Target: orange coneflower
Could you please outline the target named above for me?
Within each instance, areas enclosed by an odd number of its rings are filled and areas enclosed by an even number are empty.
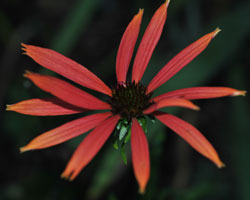
[[[94,157],[116,128],[116,136],[125,144],[131,137],[132,159],[133,169],[140,188],[140,193],[144,193],[150,174],[150,160],[148,144],[145,134],[145,117],[147,116],[156,118],[179,135],[196,150],[216,164],[219,168],[224,165],[213,147],[205,137],[194,127],[188,123],[172,115],[159,111],[160,108],[175,106],[180,107],[184,107],[196,110],[200,109],[189,100],[197,99],[216,98],[220,97],[244,95],[246,92],[226,87],[197,87],[181,89],[173,91],[154,97],[152,92],[167,81],[203,51],[220,30],[218,27],[212,32],[205,35],[187,47],[179,53],[163,67],[148,85],[144,85],[140,82],[148,64],[157,43],[161,35],[167,16],[167,8],[169,4],[168,0],[155,12],[143,36],[136,54],[132,71],[132,77],[131,81],[127,80],[127,74],[133,52],[140,28],[143,12],[142,8],[134,17],[128,26],[123,36],[118,50],[116,62],[116,69],[117,85],[111,89],[102,81],[85,67],[58,53],[52,50],[30,45],[22,44],[25,54],[32,58],[36,62],[44,67],[53,71],[83,86],[102,93],[108,96],[108,102],[102,101],[88,93],[64,81],[54,77],[28,72],[25,73],[25,77],[29,79],[38,87],[54,96],[46,99],[31,99],[7,106],[7,110],[15,111],[23,114],[41,116],[47,116],[64,115],[85,112],[89,110],[105,110],[105,112],[90,115],[74,120],[47,132],[42,134],[34,139],[28,144],[20,149],[22,152],[30,150],[46,148],[61,143],[93,129],[84,139],[78,147],[69,162],[65,170],[62,174],[63,177],[73,180],[80,172]]]

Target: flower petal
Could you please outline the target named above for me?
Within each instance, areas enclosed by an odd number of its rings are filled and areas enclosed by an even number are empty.
[[[156,102],[162,101],[163,99],[168,98],[182,98],[191,100],[202,99],[216,98],[228,96],[234,96],[245,95],[246,91],[242,91],[231,88],[225,87],[191,87],[193,88],[188,88],[180,89],[173,91],[171,91],[153,98],[153,101]]]
[[[151,106],[142,112],[145,114],[149,114],[161,108],[166,107],[183,107],[195,110],[199,110],[199,107],[194,104],[190,101],[185,99],[177,98],[166,98],[168,99],[164,99],[160,101],[159,101]]]
[[[91,109],[95,110],[104,109],[110,109],[110,105],[100,100],[86,92],[66,82],[55,77],[42,75],[35,73],[29,72],[25,72],[27,73],[23,75],[28,78],[35,84],[40,88],[45,91],[48,92],[62,100],[70,104],[83,108]]]
[[[149,24],[144,34],[139,46],[135,59],[132,72],[132,81],[135,81],[136,83],[140,81],[148,64],[154,50],[158,42],[162,32],[164,24],[165,24],[167,13],[167,8],[169,4],[170,0],[166,0],[166,2],[156,11]]]
[[[46,132],[33,139],[30,143],[20,149],[21,152],[29,151],[30,150],[41,149],[53,146],[64,142],[68,140],[78,136],[86,132],[95,127],[108,117],[111,116],[111,113],[100,113],[98,114],[94,114],[74,120],[70,122],[64,124],[56,128]]]
[[[120,83],[120,82],[125,83],[126,81],[127,72],[128,70],[131,59],[139,32],[143,13],[143,9],[140,9],[138,14],[134,16],[134,17],[126,29],[121,40],[121,42],[118,51],[116,61],[116,68],[117,82]]]
[[[27,45],[22,43],[23,49],[24,50],[26,55],[30,56],[33,60],[42,66],[55,72],[79,84],[83,86],[100,92],[109,95],[110,97],[112,93],[109,87],[105,84],[94,74],[86,68],[85,67],[70,59],[52,50],[35,46],[31,45]]]
[[[155,113],[155,117],[168,127],[178,134],[181,137],[188,143],[197,151],[209,159],[213,162],[220,168],[224,166],[213,146],[211,144],[197,129],[190,124],[170,114],[160,113],[156,114]]]
[[[179,53],[164,66],[152,80],[149,84],[148,87],[148,93],[152,92],[154,90],[166,82],[179,71],[201,53],[208,45],[213,38],[217,35],[220,30],[218,27],[217,29],[212,32],[208,34],[207,34],[190,45],[183,50]]]
[[[48,98],[44,99],[31,99],[22,101],[15,104],[9,105],[8,104],[6,110],[10,111],[14,111],[22,114],[38,116],[48,116],[65,115],[79,113],[87,111],[85,110],[87,109],[80,108],[64,102],[59,99],[55,98]]]
[[[136,119],[133,119],[132,123],[131,138],[132,159],[132,162],[135,175],[136,178],[140,188],[140,193],[144,193],[150,174],[150,158],[148,144],[147,139],[143,130]]]
[[[87,135],[78,147],[71,158],[65,170],[62,174],[61,176],[64,178],[69,178],[67,179],[73,180],[80,172],[93,158],[95,156],[111,134],[117,123],[120,117],[120,116],[116,115],[112,117],[107,119],[97,126],[92,132]]]

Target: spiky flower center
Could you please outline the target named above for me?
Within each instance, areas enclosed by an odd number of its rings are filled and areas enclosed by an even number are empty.
[[[143,116],[143,110],[150,106],[154,102],[150,101],[151,99],[152,93],[146,94],[147,87],[143,85],[140,83],[131,82],[127,82],[127,83],[118,84],[117,87],[112,89],[112,96],[109,101],[110,104],[112,109],[111,110],[113,114],[120,114],[121,117],[131,121],[132,116],[137,118]]]

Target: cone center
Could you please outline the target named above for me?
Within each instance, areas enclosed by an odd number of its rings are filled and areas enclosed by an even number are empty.
[[[110,104],[112,109],[111,110],[113,114],[120,114],[121,118],[126,118],[127,120],[131,120],[132,116],[137,118],[143,116],[143,110],[152,105],[152,101],[150,101],[152,94],[153,93],[146,94],[147,89],[148,88],[140,83],[128,82],[126,83],[119,84],[116,86],[117,87],[112,89],[112,96],[109,101],[109,105]]]

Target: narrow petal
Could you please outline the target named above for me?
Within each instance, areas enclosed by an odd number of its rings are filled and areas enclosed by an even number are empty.
[[[28,144],[20,149],[21,152],[32,150],[47,148],[64,142],[80,135],[90,130],[95,127],[108,117],[111,116],[111,113],[98,113],[100,114],[95,114],[80,118],[67,123],[60,126],[56,128],[42,134],[35,138]]]
[[[134,17],[128,26],[122,37],[120,45],[118,51],[116,61],[116,68],[117,82],[120,83],[120,82],[125,83],[126,81],[127,72],[128,70],[131,59],[139,32],[143,13],[143,9],[140,9],[138,14],[134,16]]]
[[[52,50],[35,46],[31,45],[22,44],[24,50],[26,55],[30,56],[33,60],[42,66],[55,72],[79,84],[83,86],[100,92],[108,95],[111,96],[111,91],[109,87],[105,84],[94,74],[86,68],[85,67],[70,59]]]
[[[168,98],[182,98],[191,100],[202,99],[216,98],[228,96],[237,96],[242,95],[243,97],[246,93],[246,91],[242,91],[231,88],[225,87],[194,87],[190,88],[186,88],[173,91],[169,92],[166,93],[153,98],[153,101],[156,102],[162,101],[163,99]]]
[[[48,116],[65,115],[79,113],[87,111],[85,110],[87,109],[80,108],[64,102],[59,99],[55,98],[48,98],[44,99],[32,99],[26,100],[16,103],[17,104],[7,105],[7,106],[6,110],[10,111],[14,111],[23,114],[37,116]]]
[[[95,110],[102,109],[110,109],[110,107],[107,103],[103,102],[95,97],[76,87],[66,82],[55,77],[42,75],[35,73],[27,72],[24,76],[28,78],[36,85],[43,90],[50,93],[55,96],[64,101],[70,104],[83,108],[91,109]]]
[[[207,34],[190,45],[183,50],[167,63],[158,73],[152,80],[149,84],[148,87],[148,93],[152,92],[154,90],[166,82],[179,71],[189,63],[203,51],[208,45],[213,38],[217,35],[220,30],[218,27],[217,29],[212,32],[208,34]]]
[[[199,107],[194,104],[190,101],[185,99],[177,98],[166,98],[168,99],[164,99],[160,101],[159,101],[148,108],[142,113],[147,114],[149,114],[161,108],[166,107],[182,107],[191,109],[195,110],[199,110]]]
[[[166,20],[167,14],[167,8],[169,4],[170,0],[166,0],[166,2],[156,11],[149,24],[144,34],[139,46],[135,59],[133,67],[132,76],[132,81],[135,81],[136,83],[140,81],[145,71],[153,52],[159,40]]]
[[[97,126],[92,132],[87,135],[78,147],[74,153],[67,166],[65,170],[62,174],[61,176],[68,179],[73,180],[80,172],[93,158],[104,144],[111,134],[115,127],[120,117],[117,115],[107,119]]]
[[[156,114],[155,113],[155,117],[168,127],[178,134],[181,137],[188,143],[197,151],[209,159],[213,162],[220,168],[224,166],[213,146],[211,144],[197,129],[190,124],[170,114],[160,113]]]
[[[132,162],[135,175],[136,178],[140,188],[140,193],[144,193],[145,191],[146,186],[149,179],[150,173],[150,158],[148,144],[147,139],[144,132],[142,128],[139,124],[135,118],[132,122],[131,139],[132,158]]]

